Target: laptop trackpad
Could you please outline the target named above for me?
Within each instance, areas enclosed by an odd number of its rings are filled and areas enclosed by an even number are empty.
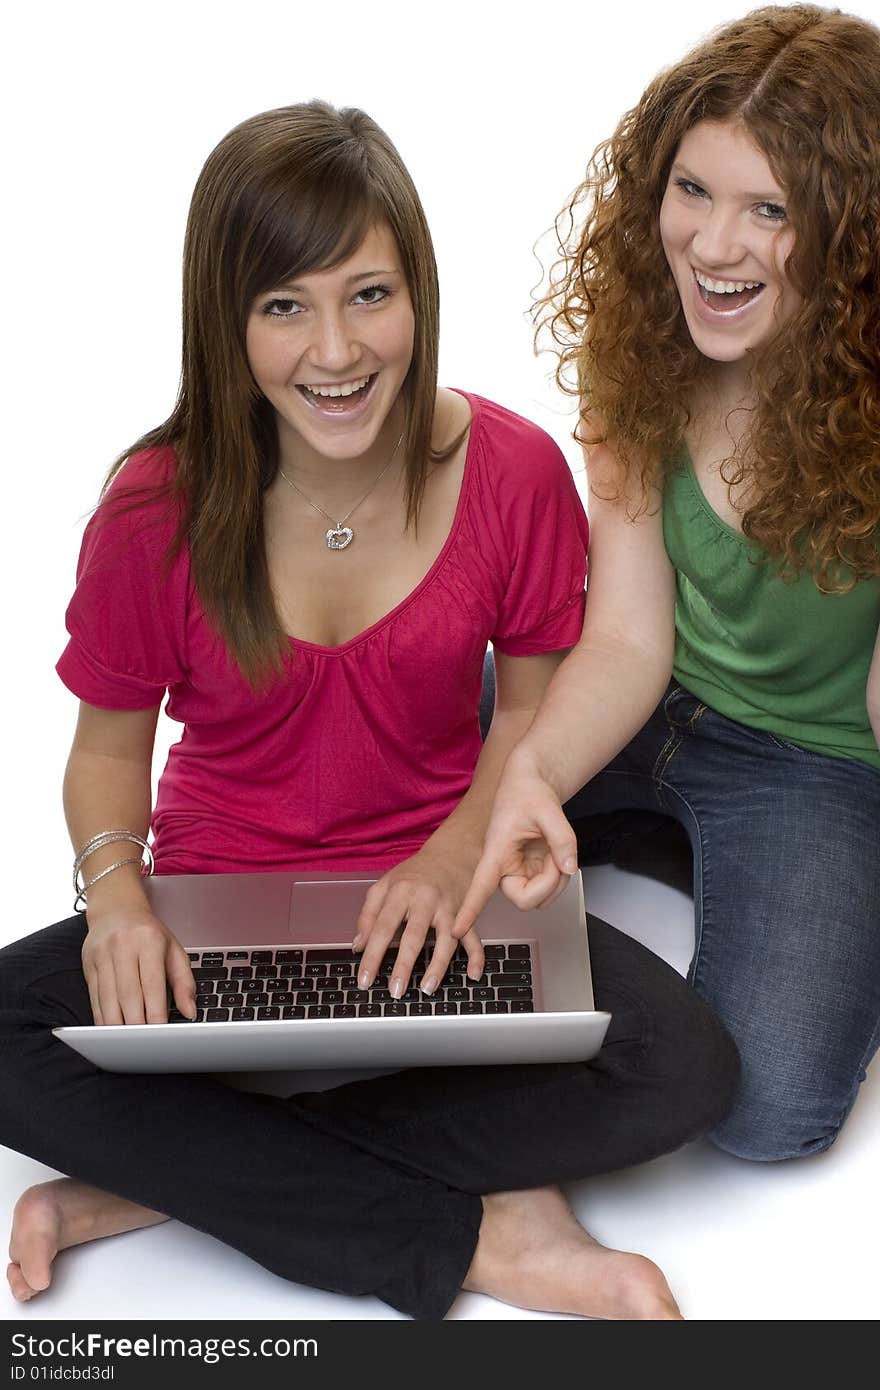
[[[361,880],[346,880],[294,882],[291,892],[289,930],[295,940],[306,942],[348,944],[354,936],[357,922],[367,891],[376,878],[365,877]]]

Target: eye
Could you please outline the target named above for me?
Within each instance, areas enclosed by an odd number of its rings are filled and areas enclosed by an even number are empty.
[[[363,287],[354,297],[355,302],[359,302],[367,306],[375,305],[380,303],[387,299],[390,295],[391,291],[389,287],[381,284],[376,284]]]
[[[279,298],[271,298],[263,304],[261,311],[265,316],[281,318],[290,318],[301,311],[301,306],[292,298]]]
[[[787,220],[787,215],[785,207],[778,203],[768,201],[757,205],[755,209],[759,216],[767,221],[778,222],[783,222]]]
[[[675,186],[681,190],[686,196],[693,197],[703,197],[707,196],[705,191],[702,187],[691,180],[683,177],[677,177],[675,180]]]

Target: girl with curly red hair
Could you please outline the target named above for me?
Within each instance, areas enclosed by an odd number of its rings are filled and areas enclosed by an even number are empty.
[[[686,831],[693,854],[697,941],[689,979],[725,1020],[739,1046],[744,1070],[737,1104],[713,1136],[720,1146],[745,1158],[771,1160],[822,1151],[835,1140],[877,1045],[880,1014],[880,861],[875,850],[880,807],[880,549],[880,30],[862,19],[813,5],[762,8],[724,27],[655,80],[594,157],[587,176],[558,223],[561,253],[538,315],[560,350],[559,381],[582,400],[577,436],[584,445],[590,486],[591,574],[583,638],[556,674],[533,726],[508,759],[478,871],[455,928],[463,933],[496,882],[523,908],[545,901],[580,862],[614,857],[620,834],[671,816]]]

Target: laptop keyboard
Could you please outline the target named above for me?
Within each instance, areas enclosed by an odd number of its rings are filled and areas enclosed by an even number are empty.
[[[399,1000],[393,998],[388,988],[396,951],[388,950],[368,991],[358,988],[357,978],[361,957],[344,946],[267,947],[246,949],[208,948],[187,951],[197,989],[197,1022],[259,1021],[296,1019],[533,1013],[535,1005],[530,944],[485,944],[485,971],[479,982],[466,976],[467,955],[458,949],[442,982],[431,996],[423,995],[412,983]],[[415,960],[413,979],[420,979],[429,962],[424,949]],[[189,1022],[172,1006],[169,1011],[170,1022]]]

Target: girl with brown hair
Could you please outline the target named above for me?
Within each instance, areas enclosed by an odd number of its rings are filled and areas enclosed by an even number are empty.
[[[480,869],[455,929],[464,932],[495,883],[524,908],[544,901],[577,864],[615,857],[622,842],[671,816],[687,835],[693,855],[697,942],[689,979],[726,1022],[740,1049],[744,1071],[737,1103],[712,1138],[743,1158],[774,1160],[822,1151],[836,1138],[880,1038],[880,861],[875,850],[880,801],[880,550],[880,31],[863,19],[809,5],[763,8],[725,26],[653,82],[597,155],[559,226],[561,253],[540,315],[560,350],[560,374],[575,366],[591,498],[591,567],[584,633],[548,689],[540,714],[503,772]]]
[[[377,870],[357,925],[358,992],[371,985],[395,937],[385,1012],[401,1008],[416,961],[420,1012],[451,1007],[431,1002],[457,945],[450,930],[475,866],[500,768],[582,625],[586,524],[568,468],[552,440],[524,419],[476,395],[437,388],[438,291],[431,239],[413,183],[389,140],[365,114],[316,102],[267,112],[237,126],[210,155],[194,192],[184,254],[183,374],[176,410],[118,464],[84,539],[59,674],[82,704],[65,780],[65,802],[86,911],[2,951],[2,1141],[72,1176],[28,1190],[16,1206],[8,1281],[19,1300],[46,1289],[58,1249],[174,1216],[225,1241],[288,1279],[348,1293],[372,1293],[415,1318],[442,1318],[462,1286],[533,1307],[612,1318],[678,1318],[662,1273],[642,1257],[602,1248],[578,1225],[557,1184],[653,1157],[705,1131],[729,1105],[738,1066],[731,1042],[709,1011],[661,961],[601,923],[591,940],[598,1004],[614,1015],[601,1056],[590,1064],[417,1069],[288,1098],[248,1093],[201,1075],[120,1076],[97,1070],[51,1034],[58,1023],[162,1023],[169,992],[180,1015],[194,1017],[197,997],[187,953],[151,910],[142,884],[141,849],[163,874],[328,869]],[[150,805],[150,763],[160,702],[168,692],[168,713],[185,726]],[[498,653],[498,693],[492,731],[482,743],[477,710],[487,641]],[[465,941],[467,974],[479,979],[485,958],[476,930]],[[255,1013],[271,1021],[283,1012],[270,997]]]

